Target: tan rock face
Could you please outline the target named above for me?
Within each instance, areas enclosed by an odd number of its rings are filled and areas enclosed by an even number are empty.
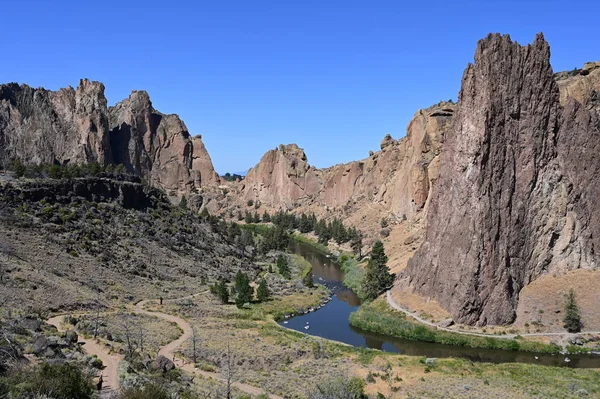
[[[113,158],[116,163],[125,165],[127,169],[146,177],[152,184],[164,188],[170,195],[182,195],[193,192],[204,184],[216,184],[219,179],[212,166],[211,160],[202,142],[201,137],[192,138],[183,122],[177,115],[164,115],[154,110],[146,91],[134,91],[129,98],[117,104],[109,109],[110,121],[110,140],[113,151]]]
[[[365,159],[324,169],[317,169],[309,165],[304,151],[294,144],[282,146],[265,154],[257,165],[249,171],[243,183],[242,196],[244,201],[249,199],[256,200],[272,208],[295,209],[302,212],[313,206],[335,210],[345,209],[347,213],[374,203],[399,218],[411,217],[423,210],[426,204],[431,183],[437,176],[437,163],[431,163],[440,153],[443,137],[456,106],[451,103],[441,103],[428,109],[419,111],[408,126],[406,138],[395,140],[388,135],[382,142],[380,151]]]
[[[268,205],[276,205],[283,208],[292,208],[301,199],[308,200],[320,190],[322,184],[319,172],[308,164],[304,151],[295,144],[281,145],[276,149],[268,151],[254,168],[250,169],[243,183],[243,195],[245,199],[257,200]]]
[[[589,97],[592,90],[600,91],[600,61],[586,63],[582,69],[557,73],[555,77],[560,89],[560,103],[564,106],[567,102],[568,97],[572,97],[579,102],[583,103],[589,100]]]
[[[145,178],[154,185],[164,189],[171,195],[182,195],[192,193],[202,186],[218,184],[219,179],[200,137],[191,137],[185,125],[177,115],[164,115],[154,109],[147,93],[143,91],[134,91],[128,99],[108,109],[103,84],[83,79],[76,90],[71,87],[54,92],[15,84],[0,85],[0,160],[19,159],[26,163],[87,163],[96,161],[103,165],[111,163],[125,165],[129,171]]]

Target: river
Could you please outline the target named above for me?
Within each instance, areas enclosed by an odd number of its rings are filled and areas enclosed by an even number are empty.
[[[389,336],[385,336],[369,332],[353,327],[349,323],[349,315],[360,307],[360,300],[355,293],[342,284],[344,276],[338,264],[310,245],[292,240],[290,247],[291,251],[304,257],[313,267],[313,281],[318,284],[324,284],[332,290],[333,299],[319,310],[280,322],[282,326],[305,333],[345,343],[353,346],[373,348],[388,352],[392,352],[415,356],[434,358],[457,357],[479,362],[500,363],[514,362],[525,363],[532,363],[550,366],[565,366],[579,368],[600,368],[600,356],[590,355],[567,355],[571,362],[565,362],[565,356],[524,352],[487,349],[478,349],[407,340]]]

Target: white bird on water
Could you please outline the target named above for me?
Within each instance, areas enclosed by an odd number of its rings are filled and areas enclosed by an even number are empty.
[[[565,357],[564,361],[568,363],[571,361],[568,357]]]
[[[534,356],[534,357],[537,361],[539,358],[538,356]]]

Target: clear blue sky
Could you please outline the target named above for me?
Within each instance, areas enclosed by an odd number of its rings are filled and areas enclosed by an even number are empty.
[[[370,149],[376,150],[386,132],[397,138],[403,136],[410,118],[420,108],[451,98],[456,99],[464,67],[472,60],[477,40],[492,32],[510,33],[512,38],[523,44],[531,42],[537,32],[543,31],[552,48],[552,61],[555,71],[582,66],[585,61],[600,60],[600,40],[598,33],[599,1],[396,1],[258,0],[230,1],[131,1],[49,1],[5,0],[2,5],[1,82],[13,81],[53,89],[76,84],[82,76],[105,83],[109,105],[126,98],[132,89],[147,89],[156,108],[162,112],[179,114],[192,134],[201,134],[219,173],[242,171],[255,164],[266,150],[291,141],[305,148],[310,163],[320,167],[366,157]]]

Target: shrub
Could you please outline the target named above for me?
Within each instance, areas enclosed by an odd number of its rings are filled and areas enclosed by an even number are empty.
[[[23,369],[14,370],[7,376],[0,380],[3,385],[8,397],[22,398],[29,397],[36,395],[44,395],[52,398],[71,399],[86,399],[91,398],[94,391],[91,380],[83,374],[81,370],[72,364],[51,365],[44,362],[43,364]]]
[[[122,391],[120,399],[170,399],[171,397],[166,389],[162,385],[155,383],[150,383],[141,388],[129,388]]]
[[[345,377],[343,378],[336,378],[317,385],[316,389],[310,392],[308,396],[309,399],[366,399],[367,397],[364,392],[365,382],[361,379],[356,377],[350,378]]]

